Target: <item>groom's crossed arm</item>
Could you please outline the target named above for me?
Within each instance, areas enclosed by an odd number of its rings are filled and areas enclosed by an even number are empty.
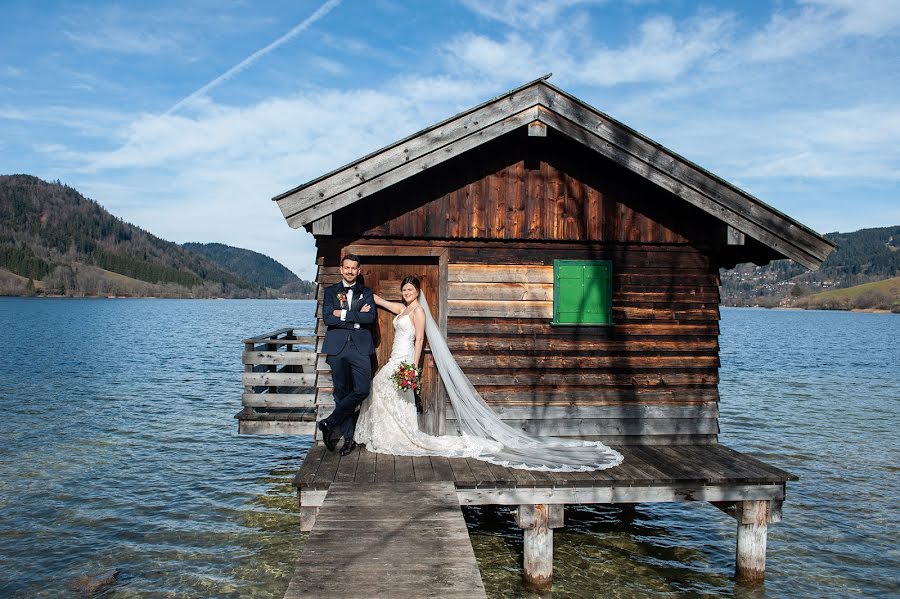
[[[362,325],[371,325],[376,321],[377,315],[373,293],[371,289],[365,288],[362,294],[362,301],[357,304],[361,306],[370,305],[370,310],[366,312],[355,310],[346,310],[345,322],[349,322],[352,329],[353,323],[358,323]]]
[[[356,310],[347,309],[344,320],[333,313],[342,311],[342,308],[336,304],[336,296],[332,297],[335,294],[326,293],[323,302],[323,320],[327,326],[339,328],[354,329],[356,324],[367,325],[373,324],[377,318],[376,314],[374,298],[371,289],[366,289],[363,293],[361,305],[369,304],[372,308],[369,312],[363,312]]]

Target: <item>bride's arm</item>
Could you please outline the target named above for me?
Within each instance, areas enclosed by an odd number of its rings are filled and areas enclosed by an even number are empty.
[[[395,314],[401,313],[405,307],[405,305],[399,302],[393,302],[386,300],[378,295],[374,293],[374,298],[376,305],[386,309]]]
[[[415,351],[413,364],[418,365],[420,360],[424,343],[425,331],[425,318],[424,309],[420,306],[413,311],[411,316],[415,329]]]

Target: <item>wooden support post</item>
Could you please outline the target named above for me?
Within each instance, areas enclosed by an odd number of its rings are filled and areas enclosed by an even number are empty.
[[[319,509],[319,507],[313,506],[300,506],[300,530],[303,532],[308,532],[312,530],[314,526]]]
[[[735,517],[737,521],[737,539],[735,577],[737,581],[748,582],[760,582],[764,581],[767,537],[770,501],[744,501],[736,502]]]
[[[524,550],[523,581],[526,589],[534,591],[548,590],[552,583],[553,557],[553,529],[563,526],[564,517],[563,506],[559,504],[519,505],[517,516],[517,525],[524,530]]]

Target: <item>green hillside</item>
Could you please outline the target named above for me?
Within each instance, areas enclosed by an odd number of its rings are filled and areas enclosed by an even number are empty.
[[[221,268],[239,277],[243,280],[261,287],[280,288],[290,283],[295,283],[300,280],[294,273],[277,261],[267,256],[254,251],[230,246],[218,243],[186,243],[181,246],[205,256]]]
[[[788,260],[775,261],[766,266],[741,265],[733,269],[721,272],[723,305],[740,306],[752,305],[775,306],[793,306],[806,296],[830,289],[842,289],[900,276],[900,226],[887,227],[864,229],[849,233],[829,233],[824,236],[838,244],[837,248],[825,261],[818,271],[812,272]]]
[[[29,175],[0,175],[0,268],[21,277],[0,277],[0,294],[27,294],[38,290],[49,294],[72,295],[109,295],[179,297],[270,297],[265,284],[254,278],[246,279],[202,254],[155,236],[112,215],[96,202],[83,196],[73,188],[59,183],[49,183]],[[261,263],[264,256],[250,252],[255,255],[253,263]],[[268,265],[273,274],[278,270]]]
[[[859,285],[847,288],[830,290],[799,298],[794,302],[794,306],[810,309],[865,310],[869,309],[880,310],[890,310],[894,312],[900,312],[900,277],[895,277],[890,279]]]

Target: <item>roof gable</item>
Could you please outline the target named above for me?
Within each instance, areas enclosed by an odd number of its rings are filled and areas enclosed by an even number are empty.
[[[749,194],[541,79],[538,79],[406,138],[274,198],[290,226],[295,228],[314,222],[429,168],[455,157],[513,130],[538,121],[652,182],[780,254],[812,269],[817,269],[835,247],[833,243]]]

